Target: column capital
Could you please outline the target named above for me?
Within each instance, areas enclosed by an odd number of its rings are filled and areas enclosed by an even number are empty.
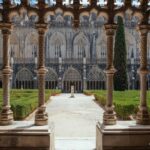
[[[37,74],[44,75],[49,71],[44,67],[42,67],[37,70]]]
[[[1,29],[3,34],[11,34],[12,28],[13,30],[13,26],[12,23],[10,23],[0,22],[0,29]]]
[[[37,23],[35,26],[39,33],[40,34],[45,34],[45,32],[46,32],[48,28],[48,24],[46,23]]]
[[[141,36],[147,36],[147,35],[149,31],[149,25],[139,25],[137,28],[137,29],[139,32]]]
[[[107,68],[104,72],[107,74],[105,75],[114,75],[117,71],[114,67],[113,65],[111,68]]]
[[[144,68],[139,68],[137,71],[138,74],[145,75],[149,74],[149,70],[147,68],[146,66],[146,68],[142,69]]]
[[[105,27],[106,35],[109,36],[113,36],[114,35],[117,28],[117,25],[115,24],[105,24],[104,27]]]
[[[3,74],[6,75],[11,75],[13,71],[10,66],[6,66],[2,71]]]
[[[79,20],[74,20],[73,25],[76,30],[79,26]]]

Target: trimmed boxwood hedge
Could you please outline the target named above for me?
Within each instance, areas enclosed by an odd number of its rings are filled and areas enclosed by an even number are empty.
[[[139,94],[140,92],[136,90],[129,90],[125,91],[115,91],[113,92],[114,98],[112,99],[114,99],[113,103],[114,101],[115,110],[117,114],[118,119],[123,120],[129,120],[131,115],[134,117],[137,112],[139,103],[140,103],[140,96]],[[87,95],[93,94],[95,97],[95,99],[99,105],[101,105],[104,109],[104,107],[106,103],[106,91],[104,90],[91,90],[89,91],[87,90],[83,92]],[[150,92],[147,92],[147,99],[150,99]],[[148,101],[148,106],[150,106],[150,101]]]
[[[25,118],[30,114],[37,108],[38,104],[38,90],[28,90],[22,89],[24,90],[11,90],[10,95],[11,108],[14,114],[14,119],[17,120],[21,120]],[[60,92],[60,90],[45,90],[45,100],[48,101],[49,97],[52,95],[59,94]],[[0,110],[1,112],[2,102],[2,90],[0,90]]]

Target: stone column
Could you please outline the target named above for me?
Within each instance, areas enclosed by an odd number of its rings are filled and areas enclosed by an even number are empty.
[[[139,25],[138,29],[140,36],[140,67],[138,71],[140,78],[140,99],[139,112],[138,110],[136,121],[137,119],[137,124],[141,124],[145,125],[150,123],[148,109],[146,100],[147,98],[147,76],[148,72],[147,65],[147,43],[148,27],[145,25]]]
[[[44,24],[36,24],[36,27],[38,31],[39,37],[39,45],[38,62],[38,68],[37,72],[38,78],[38,91],[39,89],[38,96],[38,109],[35,116],[35,125],[47,125],[48,123],[48,114],[46,113],[45,98],[45,77],[47,70],[45,67],[45,33],[47,28],[47,24],[43,23]]]
[[[12,124],[13,120],[13,113],[10,108],[10,79],[12,72],[12,70],[10,66],[10,48],[9,50],[10,43],[9,43],[12,26],[11,23],[4,23],[0,24],[1,28],[2,26],[3,42],[3,68],[2,72],[3,76],[3,103],[0,119],[0,123],[3,125],[7,125]]]
[[[103,118],[103,123],[106,125],[112,125],[116,124],[116,113],[114,112],[113,99],[113,80],[114,74],[116,71],[113,65],[113,40],[114,36],[117,26],[114,24],[107,24],[106,26],[105,24],[105,28],[107,37],[107,66],[105,71],[106,75],[106,82],[107,94],[107,98],[105,110]]]
[[[59,72],[58,85],[58,89],[60,89],[61,91],[62,87],[62,57],[59,57]]]
[[[97,32],[93,31],[93,38],[92,51],[92,64],[95,65],[97,61],[96,50],[96,33]]]
[[[87,89],[87,83],[86,70],[87,72],[86,67],[86,57],[83,57],[83,91]]]

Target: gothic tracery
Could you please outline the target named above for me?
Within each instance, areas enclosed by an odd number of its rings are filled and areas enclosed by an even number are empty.
[[[48,123],[48,119],[45,107],[45,77],[47,72],[45,60],[46,52],[45,45],[46,47],[46,40],[45,36],[48,29],[55,27],[58,29],[68,27],[69,30],[75,32],[81,28],[87,37],[82,36],[82,40],[78,40],[78,44],[74,44],[79,47],[75,49],[72,45],[68,45],[62,50],[67,51],[73,51],[67,56],[71,56],[69,62],[65,62],[67,66],[64,66],[64,58],[68,53],[61,54],[62,48],[62,41],[57,38],[55,45],[54,43],[55,50],[54,54],[57,58],[59,53],[58,63],[56,64],[54,60],[54,65],[56,65],[59,73],[59,80],[63,79],[61,73],[65,72],[65,68],[69,68],[68,64],[75,65],[74,67],[80,67],[80,75],[78,71],[73,72],[81,77],[81,71],[84,75],[84,82],[86,79],[86,69],[89,68],[90,61],[94,66],[97,62],[96,57],[97,57],[96,38],[99,36],[96,32],[98,28],[103,26],[106,34],[107,47],[106,48],[106,63],[103,63],[103,68],[106,64],[105,71],[106,76],[107,98],[106,108],[103,119],[105,125],[111,125],[116,124],[116,114],[113,107],[113,77],[116,71],[113,64],[113,51],[114,37],[117,27],[115,19],[118,15],[124,18],[126,27],[130,28],[134,27],[138,28],[139,38],[139,60],[130,61],[132,66],[138,61],[139,64],[135,66],[138,71],[140,83],[140,101],[139,110],[137,116],[137,124],[147,124],[149,121],[149,117],[146,99],[146,87],[148,71],[147,46],[147,41],[149,29],[150,16],[149,12],[150,2],[149,0],[134,1],[128,0],[124,1],[114,0],[110,1],[106,0],[82,1],[83,0],[62,1],[58,0],[54,1],[47,1],[41,0],[35,1],[21,0],[15,1],[7,0],[0,3],[0,14],[1,18],[0,27],[2,31],[3,41],[3,65],[2,69],[3,79],[3,103],[4,105],[2,109],[2,114],[1,120],[4,125],[13,123],[13,114],[10,108],[10,86],[9,88],[10,83],[9,79],[13,71],[14,64],[9,63],[13,58],[13,46],[10,50],[10,39],[13,27],[13,23],[16,23],[14,27],[21,26],[21,28],[26,27],[30,28],[31,27],[36,29],[38,38],[38,53],[34,54],[37,48],[35,42],[33,42],[35,37],[33,36],[31,41],[25,42],[25,35],[22,40],[19,41],[19,51],[22,51],[22,57],[24,61],[23,66],[31,64],[37,69],[36,73],[38,78],[39,107],[35,116],[35,125],[45,125]],[[129,57],[136,55],[133,49],[133,45],[138,41],[136,38],[136,42],[132,43],[128,42],[130,44],[128,50]],[[74,84],[82,90],[82,80]],[[31,61],[26,61],[26,57],[30,57],[33,53],[34,55]],[[74,53],[80,59],[73,61]],[[12,39],[12,45],[16,45],[16,40]],[[28,49],[29,55],[24,54],[26,49]],[[71,40],[75,36],[70,33]],[[103,47],[101,54],[105,56]],[[88,29],[93,34],[87,34]],[[26,44],[32,45],[30,47],[26,46]],[[66,37],[66,42],[70,38]],[[14,49],[18,49],[17,45]],[[83,69],[81,69],[82,65]]]

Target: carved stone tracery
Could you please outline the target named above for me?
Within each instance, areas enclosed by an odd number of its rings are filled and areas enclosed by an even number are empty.
[[[84,12],[89,12],[94,9],[99,14],[104,14],[103,18],[107,18],[107,23],[105,26],[107,38],[107,65],[106,69],[107,83],[107,100],[106,111],[104,114],[104,124],[116,124],[116,118],[115,113],[113,109],[113,97],[112,93],[113,89],[113,77],[116,70],[113,65],[113,39],[116,28],[114,21],[115,16],[119,14],[124,14],[127,10],[131,10],[134,15],[138,13],[141,16],[142,20],[141,19],[142,26],[140,26],[141,46],[141,52],[140,67],[139,71],[141,83],[141,92],[140,96],[141,100],[140,107],[141,110],[145,110],[147,108],[146,99],[146,75],[148,74],[147,65],[147,57],[146,59],[147,51],[147,33],[150,27],[144,25],[148,25],[149,13],[149,9],[148,0],[141,1],[139,7],[132,6],[132,0],[125,0],[124,5],[118,7],[114,4],[115,0],[110,0],[103,6],[97,6],[97,1],[90,1],[90,5],[86,7],[81,7],[80,0],[73,0],[73,5],[67,6],[63,5],[61,0],[56,0],[56,5],[48,6],[47,5],[44,0],[38,0],[38,4],[34,7],[30,6],[28,0],[22,0],[20,5],[16,6],[17,5],[12,5],[10,0],[5,0],[2,4],[2,8],[0,8],[0,14],[2,14],[2,22],[0,25],[1,30],[2,28],[3,40],[3,65],[4,63],[3,70],[3,91],[4,105],[2,113],[2,119],[1,119],[3,124],[7,124],[12,122],[12,114],[9,108],[9,79],[12,72],[10,66],[9,57],[9,41],[10,33],[12,25],[10,20],[15,14],[19,14],[23,9],[27,10],[28,14],[36,14],[39,18],[36,27],[38,29],[39,37],[39,54],[38,69],[39,91],[39,108],[37,112],[35,120],[37,125],[43,125],[47,124],[47,117],[44,104],[45,104],[44,92],[45,86],[45,77],[46,71],[45,65],[44,38],[45,32],[47,28],[47,24],[44,21],[44,19],[47,14],[53,12],[54,14],[57,8],[61,9],[64,13],[69,11],[73,18],[73,25],[75,28],[79,27],[79,21],[80,15]],[[145,119],[145,116],[138,118],[140,124],[144,124],[142,118]],[[139,116],[145,115],[140,112]],[[146,117],[146,121],[149,119]],[[6,120],[4,119],[6,116]]]

